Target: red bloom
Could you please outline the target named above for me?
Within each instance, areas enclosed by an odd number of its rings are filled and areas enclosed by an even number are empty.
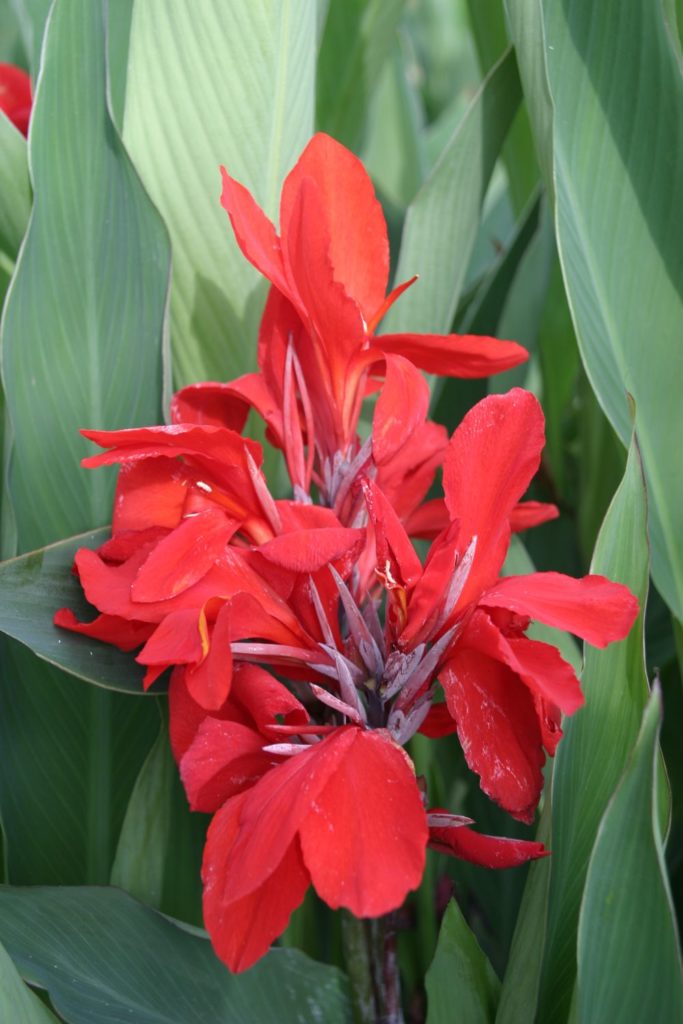
[[[31,84],[29,75],[22,69],[10,64],[0,63],[0,109],[23,135],[27,135],[32,102]]]

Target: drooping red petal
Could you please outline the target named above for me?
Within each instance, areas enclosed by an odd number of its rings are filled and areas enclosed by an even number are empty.
[[[228,542],[239,526],[238,521],[228,518],[221,510],[209,510],[187,518],[156,546],[140,569],[131,588],[131,598],[137,602],[154,602],[174,597],[190,587],[205,575],[224,551]]]
[[[256,891],[276,870],[326,783],[336,771],[355,738],[356,727],[340,727],[336,732],[272,769],[252,788],[245,793],[240,818],[238,837],[223,861],[222,902],[233,902]],[[205,863],[211,859],[207,853]]]
[[[230,897],[232,877],[229,865],[233,862],[233,851],[243,828],[241,821],[244,804],[249,795],[248,791],[229,800],[214,817],[208,831],[202,866],[204,920],[216,953],[234,973],[246,970],[266,953],[271,943],[286,927],[292,912],[302,901],[309,883],[309,877],[302,860],[299,842],[296,836],[284,847],[278,861],[261,883],[237,900]]]
[[[357,917],[377,917],[401,906],[407,894],[419,886],[423,874],[428,831],[425,813],[413,770],[406,754],[392,742],[386,733],[356,730],[353,743],[346,751],[337,769],[319,794],[301,825],[300,833],[303,856],[316,892],[333,908],[346,907]]]
[[[177,460],[164,457],[160,457],[120,466],[113,509],[113,531],[115,535],[124,530],[139,531],[155,526],[173,528],[180,523],[189,485]]]
[[[482,603],[487,607],[503,607],[549,625],[571,632],[597,647],[602,647],[627,635],[639,611],[638,601],[628,588],[598,575],[589,575],[579,579],[553,572],[545,572],[519,576],[511,576],[500,579],[482,597]]]
[[[104,561],[115,565],[119,565],[130,560],[142,547],[148,552],[169,533],[168,529],[161,527],[151,527],[141,530],[124,530],[118,532],[96,549],[97,555]]]
[[[171,612],[165,617],[153,633],[135,660],[142,665],[166,667],[177,664],[190,664],[198,662],[203,656],[202,640],[199,627],[199,614],[194,608]]]
[[[513,816],[525,822],[532,822],[543,784],[542,768],[544,760],[539,726],[531,693],[509,668],[476,651],[459,650],[439,673],[449,709],[457,724],[458,735],[468,766],[480,776],[482,790]]]
[[[117,616],[100,614],[92,622],[79,622],[73,612],[66,607],[57,611],[54,616],[53,622],[57,626],[103,642],[111,644],[124,651],[131,651],[146,641],[154,630],[153,625],[144,622],[130,621]]]
[[[448,854],[463,860],[492,869],[503,869],[517,866],[528,861],[549,855],[549,851],[539,842],[492,836],[479,833],[466,826],[454,828],[429,827],[429,846],[439,852]]]
[[[191,744],[180,764],[180,773],[187,795],[191,810],[211,813],[216,811],[231,797],[254,784],[276,761],[275,757],[263,751],[264,739],[260,734],[242,724],[218,719],[207,716],[201,723]]]
[[[373,336],[372,345],[387,354],[401,355],[425,372],[461,378],[473,378],[486,377],[514,367],[528,360],[528,353],[523,347],[512,341],[504,341],[484,336],[416,334],[385,334]]]
[[[246,258],[267,278],[285,294],[288,294],[288,286],[283,265],[280,243],[274,226],[257,204],[247,189],[228,174],[225,168],[221,167],[222,186],[221,204],[229,216],[237,242]]]
[[[208,650],[206,650],[207,640],[205,634],[202,636],[204,657],[198,664],[186,670],[185,681],[191,697],[202,707],[211,711],[219,709],[224,703],[230,692],[233,664],[231,648],[231,602],[225,602],[219,611],[208,642]],[[204,620],[202,620],[203,632],[207,628]]]
[[[384,300],[389,271],[389,247],[386,225],[381,206],[375,196],[373,185],[362,163],[346,147],[320,132],[312,138],[283,185],[281,205],[281,229],[283,236],[289,231],[298,195],[306,178],[314,180],[321,196],[321,210],[330,240],[330,257],[335,277],[359,306],[367,324]]]
[[[338,528],[318,528],[286,533],[259,546],[258,551],[263,557],[277,565],[296,573],[313,572],[344,556],[350,551],[361,548],[365,540],[365,530],[340,527]]]
[[[209,425],[176,424],[169,426],[160,426],[127,429],[115,431],[81,430],[82,435],[102,447],[110,450],[82,460],[82,466],[89,468],[121,462],[132,462],[162,456],[190,455],[226,466],[245,466],[247,450],[258,467],[262,464],[263,456],[261,447],[258,443],[242,437],[234,431]]]
[[[469,620],[458,642],[462,647],[475,650],[507,665],[528,686],[531,691],[558,708],[566,714],[572,714],[585,703],[575,671],[561,656],[556,647],[524,637],[506,637],[483,610],[477,609]]]
[[[531,393],[515,388],[505,395],[490,395],[468,412],[452,437],[444,459],[443,480],[446,504],[452,520],[459,520],[461,554],[476,535],[477,543],[473,567],[460,600],[461,607],[494,581],[503,562],[509,541],[509,516],[537,471],[544,442],[544,418],[539,403]]]
[[[409,361],[399,356],[387,356],[385,381],[375,407],[372,436],[373,456],[378,465],[387,461],[399,451],[424,421],[428,410],[430,394],[426,379]]]
[[[524,501],[514,506],[510,516],[510,524],[512,532],[519,532],[540,525],[558,518],[560,513],[558,508],[555,504],[533,501]]]
[[[193,741],[199,727],[208,715],[207,711],[191,698],[185,680],[186,670],[184,666],[177,666],[172,671],[168,688],[169,711],[169,737],[174,758],[178,764]],[[242,712],[237,704],[229,699],[221,708],[211,711],[211,717],[223,720],[237,721],[248,726],[252,724],[246,714]],[[238,666],[235,672],[239,672]]]

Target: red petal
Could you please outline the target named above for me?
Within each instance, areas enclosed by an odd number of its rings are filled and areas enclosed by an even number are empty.
[[[199,627],[199,614],[195,608],[170,612],[159,625],[135,659],[140,664],[152,666],[166,666],[178,664],[189,664],[198,662],[203,657],[202,640]]]
[[[246,970],[266,953],[271,943],[286,927],[292,912],[303,900],[309,881],[296,836],[284,849],[278,862],[262,883],[239,900],[226,897],[226,891],[231,889],[232,874],[228,864],[232,862],[232,853],[241,833],[241,814],[245,800],[250,795],[249,791],[231,799],[214,817],[208,831],[202,867],[204,921],[217,954],[234,973]]]
[[[23,135],[27,135],[32,102],[31,82],[29,76],[23,69],[7,63],[0,63],[0,109]]]
[[[281,683],[269,673],[256,665],[243,664],[238,666],[234,674],[231,695],[233,701],[239,704],[252,719],[257,729],[267,735],[270,726],[275,725],[277,717],[281,717],[286,725],[303,725],[308,722],[309,716],[301,702]]]
[[[237,242],[246,258],[266,277],[285,294],[289,294],[280,245],[274,226],[257,204],[247,189],[229,176],[225,168],[221,167],[223,188],[221,198],[221,204],[229,216]]]
[[[387,285],[389,265],[389,247],[385,219],[370,179],[361,162],[346,148],[327,135],[318,134],[313,137],[283,184],[281,208],[281,228],[283,236],[289,231],[298,195],[306,178],[314,180],[321,196],[321,210],[330,240],[330,257],[335,277],[360,307],[367,323],[384,300]]]
[[[91,622],[79,622],[72,611],[66,607],[56,612],[53,621],[56,626],[111,644],[124,651],[131,651],[146,641],[151,634],[154,627],[147,623],[127,620],[117,616],[103,614],[98,616]]]
[[[132,600],[139,602],[152,602],[165,600],[175,596],[192,586],[206,574],[223,552],[228,542],[240,524],[218,510],[208,510],[187,518],[156,546],[140,569],[131,589]]]
[[[169,703],[169,733],[172,751],[176,762],[180,763],[183,756],[192,743],[201,723],[207,718],[207,711],[194,701],[190,695],[185,680],[186,668],[178,665],[171,674],[168,693]],[[222,707],[211,712],[211,717],[223,720],[239,721],[246,725],[251,724],[232,700],[227,700]]]
[[[436,498],[428,501],[419,506],[409,517],[405,524],[406,531],[413,537],[421,539],[434,540],[449,524],[449,518],[444,499]]]
[[[140,531],[155,526],[174,528],[181,520],[188,487],[187,481],[177,460],[161,457],[136,464],[122,465],[119,472],[114,505],[112,530],[115,535],[124,530]]]
[[[628,588],[597,575],[591,575],[578,579],[552,572],[502,578],[482,596],[482,604],[488,607],[503,607],[549,625],[571,632],[597,647],[603,647],[614,641],[623,639],[629,632],[638,614],[639,608],[638,601]]]
[[[374,459],[379,464],[385,462],[400,450],[424,421],[428,410],[430,394],[426,379],[409,361],[399,356],[388,356],[386,362],[385,382],[377,401],[373,418],[372,442]]]
[[[454,828],[429,828],[429,846],[440,852],[449,854],[463,860],[489,868],[498,869],[514,867],[526,862],[550,854],[541,843],[487,835],[479,833],[466,826]]]
[[[284,534],[259,546],[258,551],[266,559],[293,572],[299,573],[315,571],[342,557],[353,550],[362,548],[365,538],[365,530],[340,527],[332,528],[312,529]]]
[[[514,367],[528,360],[528,353],[522,346],[510,341],[503,341],[485,336],[416,334],[385,334],[372,337],[372,345],[388,354],[402,355],[423,371],[440,375],[467,378],[486,377]]]
[[[386,734],[356,730],[353,745],[348,748],[338,767],[314,802],[300,829],[303,856],[316,892],[333,908],[346,907],[357,917],[379,916],[401,906],[408,892],[417,888],[422,880],[428,832],[425,813],[413,770],[407,755],[390,740]]]
[[[510,516],[510,525],[513,532],[519,532],[542,524],[558,518],[560,513],[558,507],[553,504],[534,501],[524,501],[514,506]]]
[[[170,408],[171,420],[173,424],[188,423],[223,427],[242,433],[249,411],[250,403],[238,396],[229,384],[210,382],[204,382],[187,386],[174,394]]]
[[[475,651],[458,650],[456,656],[441,670],[440,677],[450,712],[456,721],[459,740],[469,767],[479,775],[483,791],[513,816],[525,822],[532,821],[543,783],[542,768],[544,761],[540,731],[532,696],[516,675],[503,665]]]
[[[239,723],[206,717],[201,723],[190,747],[184,755],[180,764],[180,773],[187,795],[191,810],[211,813],[216,811],[232,796],[253,785],[274,764],[275,758],[263,751],[264,739],[260,734]]]
[[[544,441],[544,418],[539,402],[528,392],[515,388],[505,395],[492,395],[478,403],[464,418],[452,437],[444,461],[443,479],[446,504],[452,520],[460,520],[460,548],[461,554],[476,535],[477,545],[473,566],[459,603],[461,608],[495,579],[505,556],[509,540],[509,516],[538,468]]]
[[[185,672],[185,681],[192,699],[208,710],[217,710],[222,706],[229,695],[232,677],[231,626],[231,605],[227,602],[220,609],[211,633],[208,649],[201,663]]]
[[[460,646],[475,650],[507,665],[535,693],[568,715],[573,713],[585,703],[579,682],[572,667],[561,656],[558,649],[548,644],[522,637],[505,637],[483,610],[475,610],[460,638]]]
[[[82,465],[89,468],[121,462],[131,462],[162,456],[193,455],[203,460],[216,462],[224,466],[245,466],[247,449],[258,466],[262,464],[263,458],[261,446],[256,442],[243,438],[234,431],[225,428],[206,425],[176,424],[169,426],[160,426],[113,431],[81,430],[82,435],[100,446],[111,450],[82,460]]]
[[[431,739],[437,739],[451,734],[457,731],[457,726],[448,708],[448,705],[444,703],[439,703],[431,706],[426,718],[418,731],[423,735]]]
[[[377,485],[368,478],[362,483],[369,515],[375,530],[378,568],[384,575],[388,572],[395,582],[409,588],[413,587],[422,575],[423,569],[418,556],[404,528],[390,503]]]
[[[321,791],[337,769],[355,738],[356,728],[340,727],[335,733],[272,769],[251,789],[245,793],[240,818],[239,835],[224,861],[224,876],[222,901],[226,903],[241,899],[258,889],[275,871],[294,839],[305,817],[309,814]],[[207,851],[205,862],[210,858]]]

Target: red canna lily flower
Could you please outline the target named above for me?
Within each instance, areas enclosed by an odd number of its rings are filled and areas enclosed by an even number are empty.
[[[246,189],[223,170],[222,203],[230,217],[235,236],[245,256],[272,282],[261,325],[258,353],[260,371],[227,384],[196,385],[179,392],[174,411],[179,419],[204,415],[237,425],[254,406],[267,422],[271,441],[284,450],[292,482],[298,490],[307,495],[313,478],[333,505],[345,464],[357,457],[356,428],[365,395],[384,384],[378,404],[373,442],[377,460],[382,463],[412,435],[411,426],[424,420],[428,398],[426,383],[418,369],[457,377],[478,377],[505,370],[527,359],[526,351],[514,343],[485,337],[402,334],[376,335],[377,326],[392,304],[412,281],[399,286],[388,296],[389,250],[385,220],[368,175],[357,158],[332,138],[320,133],[311,140],[283,185],[280,209],[280,236]]]
[[[32,95],[30,77],[23,69],[7,63],[0,63],[0,109],[25,137],[28,133],[28,127],[32,103]]]

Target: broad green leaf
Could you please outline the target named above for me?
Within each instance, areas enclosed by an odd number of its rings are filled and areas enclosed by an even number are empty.
[[[329,6],[318,59],[316,85],[316,127],[334,137],[351,149],[358,150],[363,143],[368,109],[385,63],[395,41],[395,31],[404,7],[404,0],[332,0]]]
[[[442,924],[435,956],[426,978],[428,1005],[427,1024],[449,1024],[456,1018],[460,1024],[490,1024],[495,1018],[495,1012],[499,989],[499,983],[491,967],[464,918],[456,901],[452,900],[447,908]]]
[[[19,641],[47,662],[97,686],[141,695],[144,670],[135,663],[133,654],[121,652],[115,647],[55,627],[52,622],[56,610],[70,607],[81,621],[90,621],[97,613],[84,599],[82,589],[71,569],[76,551],[82,547],[96,548],[109,537],[109,528],[83,534],[30,553],[0,563],[0,631]]]
[[[31,192],[28,172],[26,140],[4,114],[0,112],[0,249],[7,259],[14,261],[27,227],[31,205]]]
[[[0,1019],[11,1024],[56,1024],[57,1018],[24,983],[4,948],[0,942]]]
[[[116,133],[106,106],[103,6],[90,0],[56,0],[47,28],[29,143],[34,202],[30,224],[7,299],[3,324],[3,377],[10,424],[7,490],[15,507],[18,545],[24,550],[110,519],[113,477],[81,470],[78,459],[89,447],[77,433],[80,426],[115,427],[160,420],[161,370],[169,259],[165,230],[142,187]],[[20,646],[4,640],[0,712],[0,800],[9,878],[18,882],[107,882],[128,796],[157,729],[154,705],[86,686],[46,665]],[[10,511],[3,506],[3,527]]]
[[[166,723],[163,724],[158,736],[142,767],[132,792],[124,820],[111,873],[111,884],[121,888],[148,905],[159,908],[162,900],[164,871],[170,832],[171,788],[176,769],[169,746]]]
[[[112,428],[159,422],[161,397],[161,357],[169,262],[166,233],[121,145],[106,108],[102,10],[99,2],[57,0],[51,17],[31,123],[30,164],[35,199],[29,229],[6,304],[2,332],[2,368],[8,414],[14,436],[7,482],[17,515],[19,550],[26,550],[110,520],[113,477],[106,471],[84,472],[77,461],[93,449],[78,433],[80,427]]]
[[[28,56],[31,73],[34,80],[38,72],[43,36],[52,0],[9,0],[15,11],[20,28],[26,52]]]
[[[312,131],[316,5],[295,0],[263,0],[227,6],[220,0],[174,0],[150,0],[135,4],[131,28],[123,138],[139,172],[168,227],[173,249],[171,320],[175,381],[179,383],[237,376],[255,364],[257,328],[265,294],[265,282],[238,250],[227,215],[220,205],[220,164],[249,189],[270,218],[276,217],[282,179],[302,150]]]
[[[536,189],[539,173],[527,111],[522,103],[502,149],[502,157],[505,164],[513,206],[518,214],[522,212]],[[505,51],[509,44],[504,8],[500,0],[468,0],[468,11],[482,71],[485,75]]]
[[[546,47],[542,11],[542,0],[504,0],[510,34],[514,44],[525,101],[532,127],[538,161],[547,190],[552,196],[553,188],[552,141],[552,103],[548,84],[546,62]]]
[[[520,99],[520,87],[513,53],[509,49],[490,72],[455,131],[441,157],[408,209],[402,237],[396,280],[403,281],[417,273],[421,278],[390,311],[382,326],[387,331],[412,330],[442,332],[450,330],[476,237],[480,214],[490,177]]]
[[[368,132],[362,156],[363,162],[383,200],[402,210],[410,203],[423,181],[426,167],[426,158],[422,133],[423,114],[418,93],[407,77],[403,42],[400,37],[394,44],[381,72],[368,112]]]
[[[600,820],[620,778],[635,741],[648,693],[643,647],[643,618],[648,586],[647,508],[638,446],[633,441],[624,478],[607,513],[597,541],[591,570],[627,585],[640,600],[641,614],[627,638],[602,650],[586,646],[582,686],[587,704],[564,724],[565,735],[557,752],[553,780],[552,866],[549,916],[539,1015],[544,1022],[565,1021],[576,972],[576,932],[580,903],[589,859]]]
[[[112,1024],[129,1020],[139,1024],[316,1024],[350,1024],[350,1012],[343,976],[335,969],[319,964],[292,950],[274,950],[245,975],[232,975],[217,959],[205,934],[188,928],[151,910],[115,888],[1,888],[0,893],[0,937],[25,979],[47,989],[57,1011],[70,1024]]]
[[[127,83],[128,55],[130,31],[134,0],[107,0],[107,48],[110,85],[110,99],[113,118],[120,132],[122,128],[125,103],[125,95]]]
[[[632,394],[636,404],[636,425],[650,499],[653,580],[676,616],[683,617],[683,482],[677,449],[670,440],[683,432],[683,411],[679,384],[683,371],[683,250],[680,244],[680,225],[683,219],[683,78],[674,46],[664,20],[662,0],[609,0],[597,5],[589,0],[545,1],[543,5],[548,78],[554,111],[553,149],[558,247],[581,354],[595,394],[625,446],[632,430],[625,392]],[[634,68],[648,69],[635,75]]]
[[[656,793],[658,778],[658,737],[662,711],[661,691],[656,686],[644,713],[640,735],[621,782],[602,819],[588,867],[578,927],[578,980],[577,1003],[579,1024],[602,1024],[607,1021],[618,1021],[622,1024],[639,1024],[644,1018],[674,1024],[683,1023],[683,980],[676,922],[665,867]]]

